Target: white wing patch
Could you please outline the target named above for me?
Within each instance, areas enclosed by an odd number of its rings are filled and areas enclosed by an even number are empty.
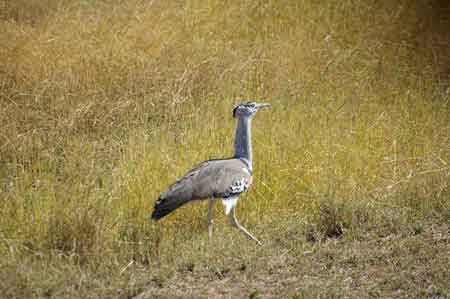
[[[243,192],[247,190],[249,186],[247,179],[243,178],[239,179],[241,180],[236,180],[230,187],[232,193],[239,193]]]
[[[247,191],[249,184],[248,180],[246,178],[242,178],[233,182],[230,188],[231,193],[239,194],[240,193]],[[235,207],[237,202],[238,196],[233,196],[222,200],[222,202],[225,207],[225,212],[227,216],[234,207]],[[249,171],[247,169],[243,168],[243,170]]]
[[[223,199],[222,202],[225,208],[225,212],[227,216],[233,208],[236,206],[238,197],[231,197],[227,199]]]

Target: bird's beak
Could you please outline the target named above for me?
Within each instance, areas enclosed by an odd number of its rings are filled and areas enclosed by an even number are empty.
[[[262,108],[268,107],[271,106],[269,103],[258,103],[256,107],[257,107],[258,110]]]

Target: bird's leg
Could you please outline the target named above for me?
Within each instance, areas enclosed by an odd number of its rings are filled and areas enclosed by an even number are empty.
[[[235,211],[234,206],[231,210],[230,215],[231,224],[237,228],[241,230],[250,238],[258,243],[258,245],[262,245],[262,243],[255,237],[249,232],[241,225],[239,223],[236,218],[235,213]]]
[[[212,220],[213,213],[213,209],[214,201],[213,199],[209,199],[208,206],[208,232],[209,238],[212,238],[213,228],[213,218]]]

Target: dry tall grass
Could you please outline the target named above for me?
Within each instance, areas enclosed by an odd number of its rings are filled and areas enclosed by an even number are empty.
[[[398,230],[404,225],[429,219],[450,222],[449,184],[450,168],[449,54],[448,19],[437,1],[326,1],[250,1],[235,3],[216,1],[0,1],[0,184],[0,228],[1,277],[7,279],[0,289],[10,290],[11,296],[42,296],[46,289],[50,296],[73,295],[75,291],[66,285],[81,273],[92,280],[81,289],[107,294],[123,282],[117,272],[132,259],[143,268],[164,264],[165,271],[156,271],[157,275],[172,273],[169,265],[179,265],[200,257],[193,255],[174,256],[166,251],[173,246],[181,251],[186,240],[196,240],[201,252],[205,241],[204,204],[182,209],[157,226],[148,219],[154,199],[174,180],[199,161],[232,154],[234,123],[230,113],[234,103],[249,99],[272,101],[272,111],[258,115],[254,122],[255,184],[239,204],[238,213],[255,230],[270,223],[271,231],[261,233],[269,239],[287,227],[277,221],[281,218],[293,219],[313,239],[334,236],[363,227],[384,226],[389,230]],[[217,243],[225,249],[239,235],[219,236],[224,239]],[[253,256],[254,249],[244,246],[242,255]],[[214,262],[226,264],[226,256],[215,257]],[[224,219],[219,215],[218,231],[223,230]],[[67,274],[61,279],[44,271]]]

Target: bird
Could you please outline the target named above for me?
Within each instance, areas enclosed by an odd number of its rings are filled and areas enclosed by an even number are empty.
[[[235,133],[234,148],[234,156],[228,158],[208,160],[199,164],[167,188],[159,197],[155,203],[151,218],[154,220],[158,220],[172,212],[178,208],[190,202],[201,200],[208,200],[208,211],[207,215],[208,235],[211,240],[213,229],[213,208],[215,200],[221,200],[224,206],[226,215],[229,215],[232,226],[242,231],[246,236],[260,244],[263,244],[236,220],[235,209],[239,196],[248,190],[252,182],[253,166],[253,162],[251,136],[251,123],[252,119],[260,109],[270,107],[270,103],[259,103],[251,101],[246,101],[235,106],[233,110],[233,118],[237,118],[237,125]]]

